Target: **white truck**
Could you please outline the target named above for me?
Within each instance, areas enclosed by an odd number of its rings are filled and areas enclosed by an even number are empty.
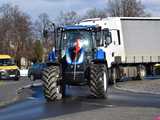
[[[78,24],[83,25],[97,25],[102,27],[103,28],[108,28],[111,34],[112,38],[112,42],[105,47],[104,48],[106,52],[106,58],[108,66],[110,70],[110,76],[114,82],[117,80],[121,80],[125,78],[130,78],[143,79],[147,72],[148,74],[152,72],[153,66],[160,63],[160,17],[109,17],[107,18],[96,18],[83,20]]]

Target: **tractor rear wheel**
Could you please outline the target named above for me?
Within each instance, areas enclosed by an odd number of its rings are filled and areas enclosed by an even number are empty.
[[[92,66],[91,64],[90,75],[90,90],[92,95],[97,98],[106,98],[107,95],[108,83],[109,78],[107,68],[104,64],[93,64]]]
[[[60,84],[57,83],[60,81],[60,70],[59,66],[52,66],[50,67],[49,67],[45,69],[44,69],[42,77],[44,90],[44,95],[47,101],[54,101],[58,99],[61,99],[62,97],[61,91],[61,87]]]

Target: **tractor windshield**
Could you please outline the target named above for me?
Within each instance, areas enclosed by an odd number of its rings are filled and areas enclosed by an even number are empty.
[[[68,48],[75,47],[73,46],[78,46],[80,48],[84,48],[85,51],[91,51],[92,47],[92,33],[88,31],[82,30],[84,31],[77,31],[79,30],[75,31],[75,30],[73,31],[69,30],[71,31],[66,31],[64,32],[62,37],[63,37],[62,49],[65,50]]]

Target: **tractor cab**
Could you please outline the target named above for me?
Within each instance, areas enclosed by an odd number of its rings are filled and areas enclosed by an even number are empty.
[[[85,27],[79,26],[71,27],[67,26],[69,27],[64,27],[64,28],[61,32],[61,37],[60,44],[59,48],[61,48],[61,52],[62,58],[66,55],[66,62],[69,64],[79,64],[83,62],[84,58],[84,54],[88,56],[92,56],[92,50],[94,50],[96,44],[93,39],[94,39],[93,31],[91,29],[95,30],[91,27]]]

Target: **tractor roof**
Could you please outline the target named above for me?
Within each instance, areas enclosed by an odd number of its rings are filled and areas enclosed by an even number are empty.
[[[73,25],[71,26],[67,26],[61,27],[65,30],[93,30],[99,28],[97,26],[93,25],[84,25],[86,26],[78,25]]]

